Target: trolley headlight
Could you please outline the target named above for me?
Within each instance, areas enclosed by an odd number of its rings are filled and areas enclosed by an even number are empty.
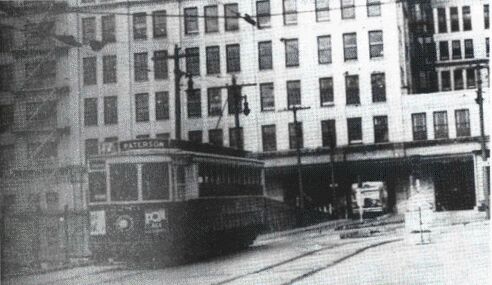
[[[126,232],[130,231],[133,227],[133,220],[130,216],[126,215],[122,215],[117,218],[114,224],[115,228],[121,232]]]

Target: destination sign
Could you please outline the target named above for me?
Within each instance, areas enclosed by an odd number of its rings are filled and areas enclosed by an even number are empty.
[[[168,140],[150,139],[138,139],[140,140],[124,141],[120,142],[120,151],[136,150],[145,149],[163,149],[170,148],[170,144]]]

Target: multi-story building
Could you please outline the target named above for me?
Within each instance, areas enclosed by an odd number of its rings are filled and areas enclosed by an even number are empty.
[[[488,4],[484,1],[393,1],[389,0],[237,1],[207,1],[71,0],[61,22],[55,27],[67,35],[73,35],[81,47],[70,49],[57,65],[57,85],[67,78],[68,94],[57,110],[58,125],[70,126],[70,132],[57,145],[57,164],[66,161],[70,165],[83,165],[87,156],[98,152],[100,143],[143,138],[176,138],[176,115],[180,116],[182,139],[236,147],[234,109],[228,105],[228,86],[234,76],[239,84],[253,84],[241,88],[252,110],[250,116],[239,115],[244,148],[265,159],[268,168],[267,181],[269,195],[293,202],[298,194],[297,190],[295,149],[297,140],[301,147],[306,199],[311,207],[339,204],[350,191],[351,184],[358,180],[384,180],[388,185],[391,204],[398,208],[408,196],[411,188],[422,181],[431,189],[438,209],[459,209],[447,195],[449,189],[457,189],[452,196],[468,199],[463,208],[477,207],[484,198],[481,179],[479,111],[474,99],[478,84],[475,66],[488,57],[488,42],[484,31],[488,29]],[[2,134],[3,154],[16,153],[16,165],[28,151],[24,151],[28,144],[20,134]],[[193,79],[193,91],[187,92],[186,80],[182,77],[179,95],[180,108],[176,113],[175,52],[179,52],[178,69]],[[311,108],[297,112],[301,139],[296,139],[292,112],[282,110],[295,105]],[[485,104],[489,102],[486,70],[482,70]],[[84,191],[68,191],[75,201],[84,201]],[[15,119],[22,108],[16,106],[13,110]],[[332,168],[336,183],[330,183]],[[334,192],[329,185],[339,184]],[[13,126],[21,120],[11,119]],[[247,21],[252,17],[256,26]],[[41,114],[54,116],[52,111]]]

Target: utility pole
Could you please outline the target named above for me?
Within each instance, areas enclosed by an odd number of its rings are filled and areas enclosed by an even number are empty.
[[[233,75],[231,85],[228,90],[233,98],[233,102],[228,102],[233,104],[233,108],[235,119],[235,136],[237,144],[237,148],[242,150],[244,148],[242,139],[241,138],[240,127],[240,123],[241,103],[244,98],[244,111],[245,116],[248,116],[250,112],[249,105],[247,101],[247,96],[242,96],[241,91],[243,86],[254,86],[257,84],[255,83],[242,84],[238,85],[237,83],[237,79],[235,75]]]
[[[331,205],[330,216],[335,211],[336,199],[336,189],[337,185],[335,181],[334,166],[334,155],[335,141],[331,137],[330,144],[330,159],[331,177],[331,181],[330,185],[331,191],[332,200]]]
[[[490,206],[489,185],[488,176],[489,168],[487,165],[487,150],[485,133],[484,126],[484,117],[483,102],[484,100],[482,94],[482,88],[481,69],[485,67],[481,65],[477,65],[476,70],[477,68],[477,95],[476,102],[479,106],[480,129],[481,145],[481,154],[483,166],[482,168],[483,178],[483,190],[485,198],[486,215],[486,219],[490,219]]]
[[[310,107],[306,107],[294,105],[290,107],[280,111],[292,111],[293,113],[294,119],[294,123],[296,139],[296,148],[297,162],[298,182],[299,196],[300,194],[299,202],[299,206],[302,210],[304,207],[304,196],[302,176],[302,169],[301,154],[299,140],[300,142],[300,129],[298,125],[297,116],[297,112],[300,110],[305,110],[310,109]]]

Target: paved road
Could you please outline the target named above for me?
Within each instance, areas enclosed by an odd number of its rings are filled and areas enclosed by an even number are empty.
[[[488,247],[488,223],[486,228],[482,223],[472,224],[435,229],[432,244],[423,246],[409,245],[404,242],[402,231],[394,231],[377,237],[341,240],[336,232],[312,232],[259,242],[247,250],[191,264],[161,269],[136,269],[114,266],[92,266],[6,280],[5,284],[172,284],[333,284],[487,284],[481,281],[488,276],[487,267],[490,251]],[[468,279],[471,274],[475,274],[474,279]],[[474,281],[469,283],[461,280]],[[448,282],[461,281],[457,283]]]

